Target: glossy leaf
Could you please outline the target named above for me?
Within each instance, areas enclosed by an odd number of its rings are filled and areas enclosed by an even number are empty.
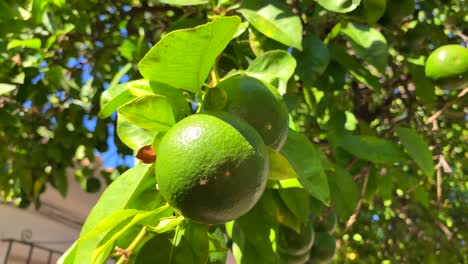
[[[330,188],[332,202],[337,211],[341,218],[347,219],[354,211],[356,207],[357,203],[359,199],[359,188],[353,179],[353,176],[343,168],[337,166],[333,171],[327,172]]]
[[[361,0],[315,0],[318,4],[327,10],[332,12],[343,13],[351,12],[352,11],[360,4]]]
[[[285,51],[281,50],[272,50],[264,53],[251,62],[246,70],[241,72],[252,77],[268,82],[277,87],[281,91],[285,91],[286,89],[287,82],[291,77],[294,73],[296,66],[296,62],[294,58],[290,54]]]
[[[343,25],[341,32],[347,36],[352,42],[353,47],[357,54],[366,60],[370,64],[376,67],[380,72],[384,72],[387,64],[388,48],[387,41],[383,35],[377,29],[369,27],[368,26],[355,23],[348,22]]]
[[[280,153],[269,147],[268,146],[269,153],[270,169],[269,180],[282,180],[294,178],[297,178],[297,175],[295,171],[292,167],[288,160]]]
[[[404,156],[396,144],[390,141],[373,136],[345,135],[339,140],[338,145],[345,150],[359,158],[377,163],[383,163],[390,164],[401,161],[405,160]]]
[[[320,158],[320,151],[303,135],[293,130],[289,130],[288,137],[285,146],[281,149],[280,153],[286,158],[297,173],[299,182],[304,186],[304,189],[314,197],[328,205],[330,198],[330,194],[327,179]]]
[[[8,84],[4,83],[0,83],[0,95],[6,94],[14,90],[15,88],[16,90],[16,85]]]
[[[435,169],[431,151],[429,150],[429,146],[424,140],[422,136],[418,134],[415,130],[408,128],[401,127],[397,127],[395,130],[399,139],[408,152],[411,157],[427,176],[433,176]]]
[[[262,0],[247,0],[242,3],[241,9],[239,11],[249,22],[252,25],[259,31],[266,36],[286,45],[302,50],[302,24],[299,17],[291,11],[289,7],[283,3],[277,0],[268,0],[270,1]]]
[[[349,55],[343,47],[336,45],[329,45],[331,55],[332,53],[332,58],[340,64],[349,71],[354,78],[360,82],[361,82],[371,89],[375,91],[380,91],[380,86],[379,79],[373,75],[359,62],[356,59]]]
[[[303,82],[307,85],[312,85],[314,81],[318,79],[318,77],[324,73],[330,61],[330,55],[327,47],[319,38],[314,35],[311,35],[303,40],[303,52],[298,53],[294,54],[298,61],[297,72]]]
[[[167,131],[170,127],[176,123],[175,120],[171,105],[166,97],[158,95],[145,95],[136,98],[120,107],[117,111],[129,121],[144,129],[155,131],[153,130],[162,131]]]
[[[99,118],[106,118],[108,117],[121,106],[139,96],[152,94],[153,93],[148,81],[146,80],[137,80],[118,85],[111,86],[106,90],[102,94],[100,100],[101,109],[99,113]]]
[[[122,115],[118,113],[117,120],[117,134],[121,141],[130,148],[136,152],[142,147],[152,143],[155,136],[157,132],[144,129],[132,123]]]
[[[219,17],[207,24],[190,29],[187,29],[174,31],[166,35],[148,52],[138,65],[139,70],[144,77],[149,80],[164,83],[179,89],[184,89],[195,93],[199,91],[215,62],[216,58],[225,48],[237,31],[240,24],[239,17],[234,16],[232,17]]]

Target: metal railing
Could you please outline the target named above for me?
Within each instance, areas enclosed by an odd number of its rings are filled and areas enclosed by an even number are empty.
[[[14,239],[2,239],[1,242],[6,243],[7,243],[7,248],[4,259],[3,260],[3,264],[8,264],[13,252],[12,253],[13,245],[15,243],[27,246],[29,247],[28,251],[28,255],[27,255],[25,264],[29,264],[33,263],[34,259],[32,258],[33,256],[34,249],[36,249],[47,252],[48,254],[47,264],[52,264],[53,258],[56,254],[58,258],[60,256],[64,253],[59,251],[42,246],[38,245],[37,242],[32,242],[22,241]]]

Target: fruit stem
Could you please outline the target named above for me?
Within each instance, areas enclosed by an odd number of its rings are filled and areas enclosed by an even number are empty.
[[[212,81],[211,79],[211,87],[215,87],[219,82],[219,79],[218,74],[215,68],[214,67],[210,73]]]
[[[122,255],[116,263],[117,264],[122,264],[127,262],[129,257],[132,253],[132,252],[136,247],[141,240],[142,240],[145,235],[147,231],[147,230],[146,226],[143,226],[139,233],[127,248],[123,251],[126,253],[122,254]]]

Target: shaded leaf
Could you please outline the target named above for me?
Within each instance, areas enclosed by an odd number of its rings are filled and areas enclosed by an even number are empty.
[[[309,209],[309,203],[310,201],[309,196],[305,190],[301,188],[289,188],[285,189],[279,189],[278,191],[279,195],[284,203],[287,207],[301,223],[306,223],[309,219],[310,214]]]
[[[359,199],[359,189],[353,179],[352,175],[350,174],[344,169],[340,167],[336,167],[334,171],[327,172],[332,202],[341,218],[347,218],[352,215],[356,207],[357,203]]]
[[[371,89],[375,91],[380,91],[380,86],[379,79],[375,76],[370,73],[361,63],[354,58],[348,54],[344,48],[338,45],[330,45],[329,47],[331,52],[332,58],[340,64],[350,72],[353,77],[360,82],[361,82]]]
[[[225,48],[237,31],[240,24],[239,17],[234,16],[232,17],[218,17],[211,22],[191,29],[177,30],[167,34],[148,52],[138,65],[139,70],[144,77],[149,80],[164,83],[179,89],[184,89],[195,93],[199,91],[215,62],[216,58]]]
[[[390,141],[373,136],[345,135],[339,139],[338,144],[343,149],[359,158],[377,163],[385,163],[390,164],[401,161],[405,159],[402,153],[396,144]]]
[[[281,149],[280,153],[286,158],[297,173],[299,182],[304,186],[304,189],[314,197],[328,205],[330,199],[330,194],[329,192],[327,178],[321,163],[320,156],[320,151],[303,135],[293,130],[289,130],[288,137],[285,146]]]
[[[424,140],[422,136],[418,134],[415,130],[408,128],[401,127],[397,127],[395,130],[399,139],[408,152],[411,157],[427,176],[433,176],[435,169],[431,151],[429,150],[429,146]]]
[[[158,0],[159,2],[172,5],[179,6],[185,6],[196,5],[205,4],[209,2],[208,0]]]
[[[302,24],[299,17],[291,11],[287,5],[277,0],[247,0],[242,3],[241,9],[239,11],[249,22],[252,25],[259,31],[266,36],[288,46],[294,47],[300,50],[302,49]]]
[[[297,72],[303,82],[307,85],[312,85],[313,82],[318,79],[318,77],[324,73],[329,63],[330,59],[329,51],[327,47],[319,38],[314,35],[311,35],[303,40],[303,52],[294,54],[297,59],[298,63]]]

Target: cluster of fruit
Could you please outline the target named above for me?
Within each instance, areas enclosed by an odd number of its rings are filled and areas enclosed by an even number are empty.
[[[335,255],[336,251],[336,239],[331,235],[335,230],[337,223],[337,219],[336,214],[332,214],[327,217],[318,217],[306,225],[302,226],[300,233],[280,224],[277,234],[277,254],[281,264],[293,264],[316,263],[321,264],[330,263]]]
[[[281,96],[273,86],[260,80],[246,76],[237,75],[224,80],[213,88],[209,88],[204,97],[199,112],[182,119],[167,132],[161,140],[157,149],[157,160],[155,168],[158,187],[162,195],[171,206],[185,217],[197,222],[208,224],[220,224],[236,219],[250,210],[258,201],[266,188],[269,172],[269,159],[268,148],[279,151],[286,141],[289,123],[287,107]]]

